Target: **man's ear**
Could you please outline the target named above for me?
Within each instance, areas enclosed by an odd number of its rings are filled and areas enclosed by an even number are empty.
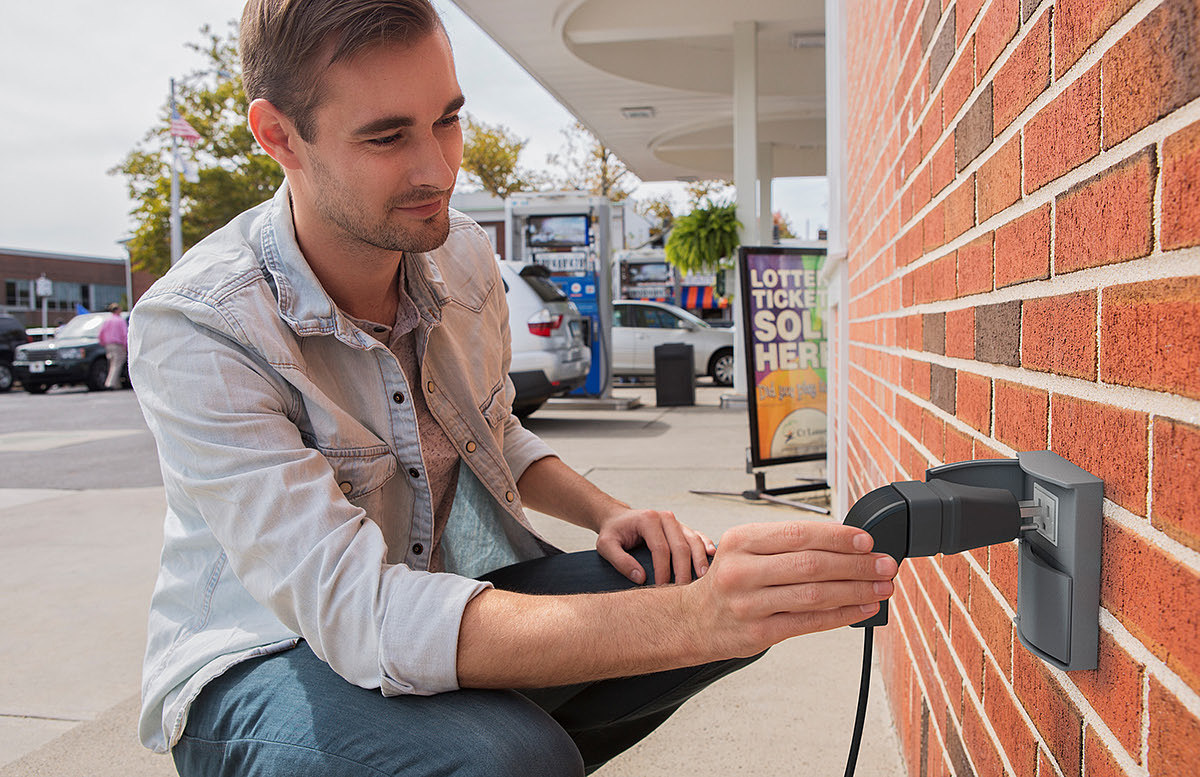
[[[300,167],[300,160],[297,154],[297,146],[300,140],[299,134],[292,122],[269,101],[261,97],[251,102],[248,111],[248,121],[250,129],[262,149],[285,169],[296,169]]]

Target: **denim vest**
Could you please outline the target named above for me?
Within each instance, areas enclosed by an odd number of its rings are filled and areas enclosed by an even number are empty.
[[[487,236],[473,221],[451,210],[449,239],[433,252],[405,256],[411,297],[419,309],[418,353],[423,353],[420,386],[409,385],[393,354],[339,311],[307,264],[296,242],[286,183],[272,200],[247,211],[197,245],[141,298],[130,317],[130,372],[145,416],[158,445],[167,501],[161,566],[150,610],[139,735],[145,745],[162,752],[174,744],[184,729],[188,706],[207,682],[241,660],[294,646],[301,638],[346,681],[390,695],[436,693],[456,689],[457,634],[464,606],[487,585],[470,578],[500,566],[557,552],[533,532],[521,507],[516,482],[531,462],[554,453],[511,415],[510,340],[504,290]],[[441,545],[446,573],[427,572],[434,524],[429,489],[425,481],[410,394],[419,390],[462,458],[457,492]]]

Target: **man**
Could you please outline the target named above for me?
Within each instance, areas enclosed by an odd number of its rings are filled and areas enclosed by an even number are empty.
[[[891,594],[895,563],[871,550],[869,534],[838,525],[793,523],[740,527],[725,534],[720,549],[667,512],[631,509],[572,471],[512,416],[507,313],[499,273],[481,228],[447,207],[462,155],[459,90],[448,40],[428,0],[250,0],[243,15],[241,39],[249,125],[259,143],[286,171],[286,183],[271,201],[248,211],[202,242],[142,298],[133,314],[133,380],[159,448],[168,504],[162,565],[150,615],[140,736],[148,746],[172,752],[181,775],[579,775],[593,770],[655,728],[691,695],[786,637],[860,621]],[[525,505],[597,531],[597,552],[561,555],[532,532],[522,509]]]
[[[111,315],[105,319],[101,325],[98,335],[99,342],[105,347],[108,371],[104,388],[111,390],[120,389],[127,358],[127,345],[128,327],[121,314],[122,310],[120,304],[114,303],[108,306],[108,310]]]

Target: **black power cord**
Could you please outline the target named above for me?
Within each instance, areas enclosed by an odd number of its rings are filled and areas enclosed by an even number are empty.
[[[844,777],[853,777],[858,757],[864,727],[867,704],[869,693],[873,646],[873,626],[866,626],[864,630],[864,648],[858,705]]]

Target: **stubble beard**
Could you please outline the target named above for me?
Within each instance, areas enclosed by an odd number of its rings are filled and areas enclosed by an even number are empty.
[[[315,203],[318,213],[342,232],[344,240],[353,246],[365,245],[392,252],[422,253],[434,250],[444,244],[449,234],[448,199],[450,191],[432,190],[415,190],[393,198],[387,202],[382,216],[376,221],[367,220],[362,204],[315,158],[314,167],[321,181],[321,192]],[[394,209],[425,203],[437,197],[443,197],[443,207],[435,214],[419,222],[415,227],[399,223],[400,217]]]

